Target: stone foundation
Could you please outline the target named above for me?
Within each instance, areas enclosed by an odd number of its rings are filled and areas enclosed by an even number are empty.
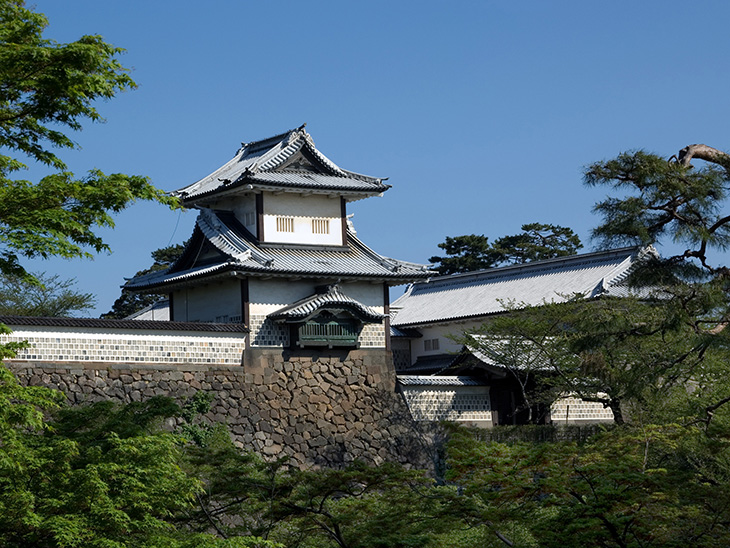
[[[423,450],[404,400],[395,390],[395,376],[388,354],[382,350],[360,350],[340,353],[292,355],[285,350],[253,350],[245,351],[245,366],[79,362],[73,363],[10,360],[6,362],[24,384],[41,385],[63,390],[72,404],[112,399],[124,402],[139,401],[156,395],[169,396],[182,401],[200,390],[214,392],[215,396],[208,416],[210,420],[227,424],[235,443],[239,446],[271,458],[287,456],[301,467],[342,464],[358,459],[373,463],[392,461],[422,466]]]

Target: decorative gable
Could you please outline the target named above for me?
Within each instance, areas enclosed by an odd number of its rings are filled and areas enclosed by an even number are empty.
[[[318,162],[310,155],[303,151],[301,151],[295,155],[287,162],[275,171],[303,172],[323,174],[327,174],[329,170],[324,170],[322,164]]]
[[[384,316],[341,292],[337,285],[319,287],[317,293],[281,309],[269,315],[270,320],[291,325],[291,341],[301,348],[306,347],[358,347],[359,335],[365,323],[381,323]]]

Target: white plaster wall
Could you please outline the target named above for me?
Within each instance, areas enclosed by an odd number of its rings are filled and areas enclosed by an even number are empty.
[[[213,322],[220,321],[224,323],[231,321],[233,317],[237,317],[239,322],[242,314],[241,305],[240,280],[233,278],[196,287],[188,288],[173,293],[173,309],[174,321]]]
[[[237,203],[233,209],[234,213],[236,217],[246,229],[254,235],[256,235],[257,229],[257,218],[255,201],[255,197],[252,195],[249,199]]]
[[[228,211],[232,211],[236,217],[252,234],[256,235],[256,201],[255,194],[251,193],[244,193],[219,199],[207,206],[212,209],[218,209]]]
[[[449,353],[455,353],[461,350],[462,345],[452,340],[449,335],[461,336],[465,330],[478,327],[482,322],[462,322],[458,323],[430,325],[417,328],[422,333],[423,337],[412,341],[411,350],[411,363],[415,363],[419,356],[428,356]],[[439,350],[426,351],[424,344],[426,340],[431,340],[434,339],[439,339]]]
[[[375,284],[366,282],[354,282],[350,283],[341,283],[339,286],[342,292],[365,305],[370,307],[381,313],[384,311],[384,288],[382,283]]]
[[[249,278],[249,287],[250,311],[253,314],[268,314],[297,301],[313,294],[315,290],[316,284],[311,280],[290,281],[284,278],[275,278],[267,280],[263,280],[258,278]]]
[[[323,284],[310,280],[290,281],[283,278],[264,280],[250,277],[249,283],[250,313],[269,314],[285,306],[314,294],[316,287]],[[339,285],[341,291],[345,294],[380,313],[384,312],[383,284],[373,284],[365,282],[356,282],[354,283],[343,283]]]
[[[265,193],[263,201],[264,217],[264,241],[269,242],[320,245],[343,245],[342,237],[340,199],[321,195],[310,195],[306,196],[288,193],[278,194]],[[294,217],[294,232],[277,232],[276,220],[278,216]],[[312,219],[329,220],[329,234],[314,234],[312,230]]]

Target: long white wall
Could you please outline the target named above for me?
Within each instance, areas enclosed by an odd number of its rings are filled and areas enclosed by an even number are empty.
[[[19,351],[14,361],[65,362],[92,362],[154,364],[197,364],[240,365],[245,345],[244,334],[184,331],[124,330],[116,329],[46,326],[16,326],[11,334],[0,335],[0,343],[28,341],[29,347]]]

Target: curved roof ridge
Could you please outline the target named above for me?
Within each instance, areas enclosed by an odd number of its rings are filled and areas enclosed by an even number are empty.
[[[169,192],[170,195],[177,197],[184,198],[189,195],[194,194],[206,185],[212,181],[220,178],[214,176],[218,175],[222,175],[226,172],[232,169],[235,164],[243,160],[242,154],[243,148],[240,148],[233,157],[222,166],[218,168],[208,175],[182,188]]]
[[[242,262],[251,258],[263,265],[268,265],[272,263],[273,259],[268,257],[257,249],[253,248],[252,244],[243,239],[211,210],[205,209],[201,209],[198,219],[196,222],[207,239],[218,249],[222,252],[230,256],[238,262]]]
[[[306,123],[297,128],[293,128],[279,134],[262,139],[257,140],[249,142],[242,142],[239,152],[244,149],[253,149],[257,147],[261,147],[270,142],[272,146],[276,143],[282,141],[296,131],[301,130],[306,126]]]
[[[637,245],[612,250],[591,252],[517,264],[469,272],[435,276],[421,283],[426,283],[435,285],[440,284],[467,283],[480,278],[492,278],[522,271],[528,273],[533,273],[552,268],[558,265],[566,265],[577,264],[603,258],[609,259],[617,255],[635,253],[640,249]]]
[[[253,172],[265,172],[270,171],[281,165],[290,158],[303,147],[304,143],[302,134],[303,130],[294,130],[287,135],[285,139],[282,139],[279,143],[280,148],[277,150],[273,147],[262,156],[261,162]],[[244,172],[242,176],[246,175],[251,172]]]
[[[332,308],[343,308],[355,314],[359,319],[372,323],[380,323],[386,315],[377,312],[368,306],[347,295],[341,291],[337,283],[327,287],[326,291],[321,291],[275,311],[267,316],[273,320],[278,321],[303,321],[315,314],[318,310]]]

